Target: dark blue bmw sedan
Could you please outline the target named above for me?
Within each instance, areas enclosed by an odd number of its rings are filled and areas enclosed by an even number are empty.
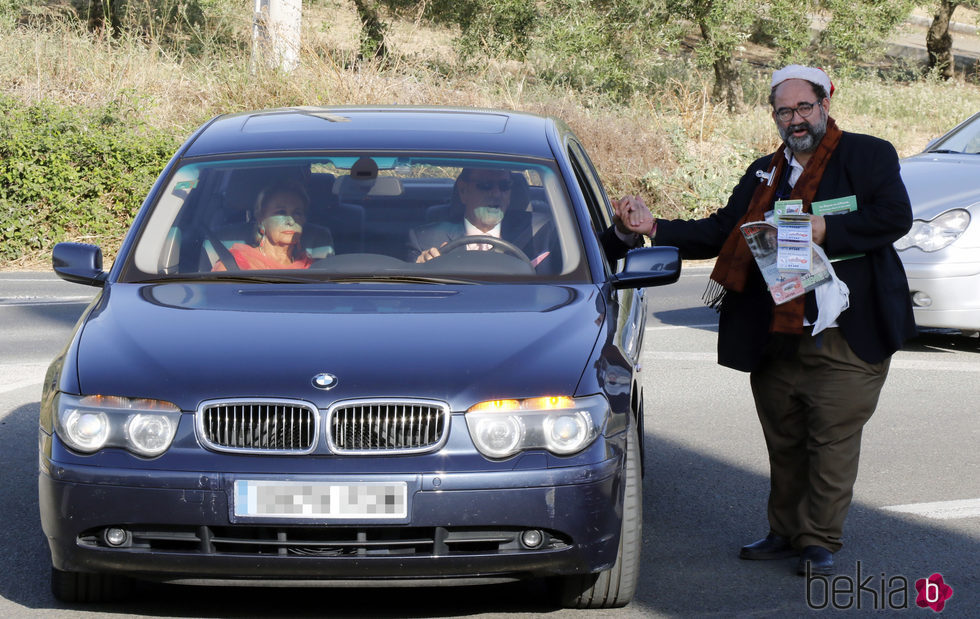
[[[41,522],[51,550],[53,593],[64,602],[103,601],[118,597],[134,578],[189,584],[338,585],[475,584],[546,577],[564,606],[619,607],[633,599],[639,567],[643,398],[638,374],[645,315],[643,287],[675,282],[681,266],[673,248],[636,248],[621,262],[599,240],[611,223],[611,205],[578,139],[559,120],[508,111],[395,108],[290,108],[216,117],[191,136],[162,171],[108,272],[97,246],[65,242],[54,248],[54,270],[64,279],[101,288],[46,375],[39,425]]]

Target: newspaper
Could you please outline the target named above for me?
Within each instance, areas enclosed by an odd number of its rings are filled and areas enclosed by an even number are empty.
[[[831,279],[827,263],[818,253],[811,250],[809,271],[799,271],[779,270],[778,265],[779,232],[776,225],[763,221],[744,223],[741,230],[762,274],[776,304],[782,304],[809,291]]]

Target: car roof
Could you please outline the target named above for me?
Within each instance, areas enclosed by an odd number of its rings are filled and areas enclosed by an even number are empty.
[[[296,107],[265,110],[218,116],[201,129],[182,156],[191,157],[238,153],[314,151],[430,151],[484,153],[494,155],[518,155],[554,159],[547,137],[550,126],[564,131],[563,124],[549,117],[510,111],[439,107],[387,106],[383,107]]]

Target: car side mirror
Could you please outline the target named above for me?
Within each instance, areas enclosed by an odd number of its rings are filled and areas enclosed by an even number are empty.
[[[52,256],[53,269],[59,277],[70,282],[100,287],[104,286],[107,274],[103,269],[103,256],[100,248],[95,245],[81,243],[63,242],[55,245]]]
[[[616,289],[659,286],[674,283],[680,278],[681,264],[678,248],[668,246],[636,248],[627,253],[623,270],[613,275],[610,279],[611,286]]]

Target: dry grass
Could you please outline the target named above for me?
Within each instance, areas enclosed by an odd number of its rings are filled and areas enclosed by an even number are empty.
[[[287,76],[270,70],[252,70],[249,54],[227,51],[196,57],[176,58],[155,41],[101,38],[54,19],[45,25],[0,32],[0,80],[4,93],[26,102],[46,100],[88,107],[111,105],[147,124],[186,135],[207,118],[219,113],[291,105],[396,104],[427,104],[518,109],[561,117],[575,130],[591,154],[612,196],[638,192],[662,216],[702,215],[718,207],[751,159],[776,147],[777,139],[767,107],[762,102],[735,116],[709,100],[710,78],[694,72],[669,82],[654,96],[637,96],[627,105],[614,105],[599,94],[560,91],[536,80],[533,66],[492,58],[464,67],[453,52],[451,32],[404,21],[392,24],[390,46],[398,55],[388,67],[356,62],[357,24],[351,3],[341,0],[318,3],[304,15],[305,28],[300,67]],[[963,82],[894,84],[872,79],[842,78],[831,109],[843,129],[873,134],[892,140],[901,155],[911,154],[980,107],[980,88]],[[236,28],[247,41],[251,11],[246,10]],[[767,75],[758,73],[756,91],[765,91]]]

